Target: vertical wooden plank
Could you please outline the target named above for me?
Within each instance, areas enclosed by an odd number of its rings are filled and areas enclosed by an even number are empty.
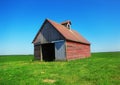
[[[40,53],[41,59],[39,60],[43,61],[42,50],[42,46],[40,44]]]
[[[40,54],[40,49],[41,51],[40,46],[41,45],[34,45],[34,55],[35,59],[40,59],[41,55]]]
[[[66,60],[65,53],[65,41],[57,41],[59,42],[55,42],[55,60]]]

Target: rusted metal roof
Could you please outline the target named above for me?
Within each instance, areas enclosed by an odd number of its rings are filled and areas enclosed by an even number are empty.
[[[44,25],[47,20],[60,34],[66,39],[66,40],[76,42],[87,44],[90,44],[86,39],[75,31],[67,28],[61,24],[60,24],[48,19],[46,19],[42,26]],[[40,29],[34,39],[32,43],[34,42],[39,33],[40,33],[41,29]],[[41,28],[42,28],[42,27],[41,26]]]
[[[56,27],[57,32],[58,30],[60,34],[63,35],[63,36],[66,40],[78,42],[88,44],[90,44],[84,37],[76,32],[77,31],[71,30],[60,24],[53,21],[47,19],[47,21],[53,25],[54,27],[55,29]]]

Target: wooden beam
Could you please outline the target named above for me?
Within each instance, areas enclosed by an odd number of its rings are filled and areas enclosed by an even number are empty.
[[[40,44],[40,49],[41,61],[43,61],[42,50],[42,46]]]

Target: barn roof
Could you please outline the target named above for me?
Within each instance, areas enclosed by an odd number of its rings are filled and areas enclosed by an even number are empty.
[[[83,36],[79,34],[75,31],[67,28],[61,24],[60,24],[48,19],[47,18],[43,24],[45,24],[46,20],[47,21],[60,33],[65,39],[70,41],[82,43],[86,44],[90,44]],[[33,41],[34,42],[37,36],[40,32],[42,30],[39,30]],[[41,26],[41,28],[42,28],[42,27]]]

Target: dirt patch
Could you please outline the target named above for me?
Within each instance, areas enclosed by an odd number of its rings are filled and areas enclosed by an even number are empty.
[[[42,71],[41,74],[42,74],[46,73]]]
[[[56,82],[56,80],[50,79],[45,79],[42,81],[48,83],[52,83]]]

